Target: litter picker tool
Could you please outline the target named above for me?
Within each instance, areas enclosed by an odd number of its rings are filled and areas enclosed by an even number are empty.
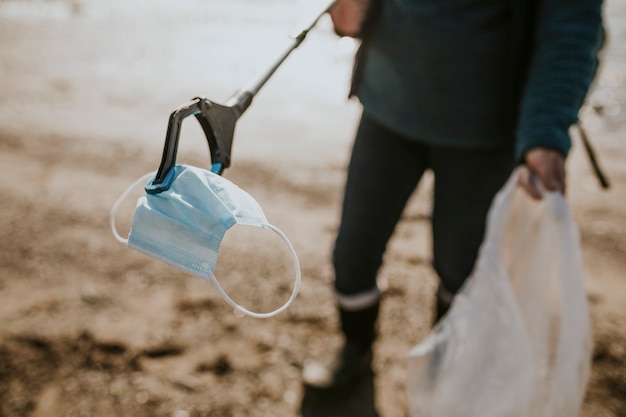
[[[230,157],[236,122],[239,118],[249,107],[254,97],[291,53],[303,42],[309,32],[317,23],[320,18],[331,8],[335,1],[327,1],[308,16],[299,22],[290,33],[291,43],[271,66],[249,81],[229,98],[224,105],[216,103],[203,97],[196,97],[192,101],[173,111],[169,119],[162,159],[154,181],[145,188],[148,193],[158,193],[168,188],[167,178],[175,164],[180,133],[183,120],[192,115],[198,120],[204,132],[208,143],[212,165],[211,171],[220,175],[230,164]]]

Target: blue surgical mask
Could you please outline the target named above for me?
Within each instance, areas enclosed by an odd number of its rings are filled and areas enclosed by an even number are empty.
[[[165,262],[193,275],[212,282],[222,297],[235,309],[249,316],[260,318],[271,317],[285,310],[294,300],[298,292],[301,276],[299,264],[295,250],[283,232],[269,223],[261,207],[253,197],[230,181],[212,172],[191,166],[176,165],[170,172],[164,183],[155,188],[152,184],[154,173],[144,176],[134,184],[120,197],[111,210],[111,228],[116,239],[134,249]],[[254,313],[234,302],[225,292],[214,275],[214,271],[221,242],[227,230],[236,224],[263,228],[277,233],[283,240],[290,252],[295,270],[295,283],[291,296],[285,305],[270,313]],[[152,178],[146,187],[147,194],[138,199],[137,204],[128,238],[123,238],[116,230],[115,217],[120,204],[137,184],[144,182],[148,178]]]

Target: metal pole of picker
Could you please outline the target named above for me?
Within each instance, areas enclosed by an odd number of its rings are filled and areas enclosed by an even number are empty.
[[[230,158],[235,126],[238,119],[250,106],[254,97],[291,53],[304,41],[309,31],[316,25],[319,20],[333,5],[336,0],[327,0],[309,16],[300,21],[290,33],[291,43],[271,66],[250,80],[230,97],[224,105],[219,104],[202,97],[196,97],[190,102],[173,111],[170,115],[168,125],[162,159],[154,181],[145,188],[148,193],[158,193],[169,188],[168,175],[171,175],[175,163],[182,122],[188,116],[194,115],[204,131],[209,147],[212,165],[211,170],[220,175],[230,164]]]

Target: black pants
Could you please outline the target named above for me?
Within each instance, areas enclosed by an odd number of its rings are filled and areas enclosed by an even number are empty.
[[[432,169],[435,177],[434,203],[432,211],[433,258],[432,263],[440,278],[443,289],[452,294],[456,293],[471,272],[484,234],[487,212],[494,196],[507,180],[514,166],[513,146],[499,149],[464,149],[432,146],[407,139],[390,131],[364,116],[361,121],[355,141],[347,177],[341,221],[333,252],[333,262],[335,270],[335,288],[339,296],[355,296],[375,290],[377,276],[386,246],[410,196],[417,186],[426,169]]]

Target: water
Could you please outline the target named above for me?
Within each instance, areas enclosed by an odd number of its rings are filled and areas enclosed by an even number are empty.
[[[310,12],[312,2],[303,0],[183,0],[175,2],[160,0],[139,0],[131,2],[92,0],[0,0],[0,75],[3,81],[0,90],[0,130],[17,132],[30,122],[34,132],[105,140],[132,141],[161,145],[170,112],[193,97],[200,95],[222,103],[251,77],[273,64],[278,56],[292,41],[288,36],[293,27]],[[240,151],[248,155],[271,153],[255,139],[262,135],[264,141],[274,142],[299,131],[309,132],[299,136],[310,142],[310,150],[319,147],[312,142],[326,139],[333,133],[329,126],[321,127],[313,120],[344,116],[354,118],[355,104],[346,100],[354,45],[343,42],[333,34],[329,19],[325,17],[264,87],[238,125],[237,136],[250,135],[252,145]],[[185,130],[191,135],[200,136],[200,130],[192,127]],[[38,123],[32,125],[31,118],[36,112]],[[343,129],[350,138],[349,125]]]
[[[302,17],[308,15],[312,0],[140,0],[129,2],[106,0],[0,0],[0,131],[21,131],[25,125],[35,132],[144,144],[159,153],[170,112],[193,97],[200,95],[222,103],[252,76],[269,67],[290,41],[288,34]],[[344,153],[337,153],[336,143],[345,146],[350,140],[359,109],[358,104],[346,100],[355,44],[334,36],[329,19],[325,17],[280,68],[255,99],[252,106],[237,125],[235,153],[242,156],[273,158],[277,148],[292,157],[308,152],[338,161],[345,159]],[[609,127],[609,134],[594,134],[594,141],[619,141],[626,104],[626,1],[608,0],[605,11],[609,36],[601,77],[590,97],[590,103],[604,112],[600,118],[592,112],[583,112],[591,132]],[[185,126],[185,132],[196,138],[195,142],[204,147],[199,128]],[[36,112],[38,123],[31,123]]]

